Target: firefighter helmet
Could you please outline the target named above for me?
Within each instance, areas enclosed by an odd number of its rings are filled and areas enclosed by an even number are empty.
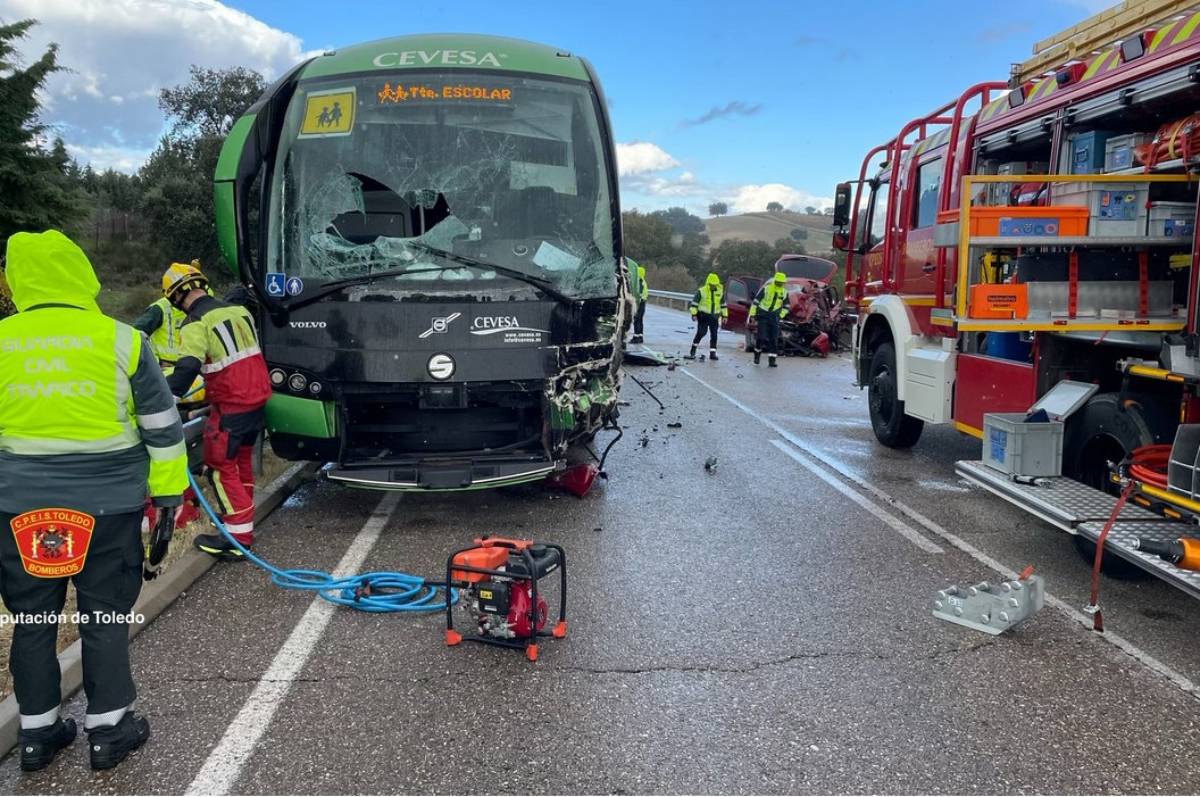
[[[163,295],[169,299],[173,299],[183,292],[193,289],[208,290],[209,284],[207,279],[200,269],[198,260],[194,260],[189,264],[175,262],[171,264],[162,277],[162,287]]]

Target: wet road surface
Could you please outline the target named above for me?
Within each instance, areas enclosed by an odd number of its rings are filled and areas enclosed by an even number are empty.
[[[957,479],[953,460],[978,457],[978,441],[932,426],[914,450],[899,453],[876,446],[847,358],[782,360],[780,369],[752,366],[734,334],[722,335],[720,362],[690,362],[685,369],[631,368],[667,406],[664,412],[631,381],[623,388],[625,436],[608,459],[609,478],[581,500],[534,486],[465,494],[382,496],[317,482],[304,486],[264,524],[257,551],[280,566],[399,570],[437,577],[448,553],[483,532],[526,536],[566,546],[569,578],[569,637],[543,645],[536,665],[510,651],[476,646],[444,647],[440,615],[371,615],[316,606],[311,595],[280,591],[248,564],[218,566],[132,644],[141,711],[150,717],[154,734],[147,746],[112,773],[92,775],[80,740],[46,772],[22,777],[11,755],[0,766],[0,790],[15,793],[137,793],[638,792],[1191,792],[1199,780],[1195,639],[1200,631],[1200,605],[1158,581],[1103,582],[1106,624],[1119,645],[1084,628],[1076,611],[1087,598],[1088,570],[1065,535]],[[995,638],[932,619],[928,608],[935,591],[952,583],[973,583],[1033,563],[1057,601],[1016,631]],[[651,307],[647,315],[647,345],[670,354],[687,350],[687,315]],[[82,719],[78,696],[67,709]]]

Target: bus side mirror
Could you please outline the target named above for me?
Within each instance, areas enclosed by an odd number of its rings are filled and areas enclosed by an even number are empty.
[[[850,221],[851,201],[851,184],[847,182],[837,184],[835,191],[833,214],[833,226],[836,228],[844,228],[849,225]]]
[[[849,247],[849,238],[847,233],[841,230],[833,232],[832,239],[832,246],[835,251],[846,251]]]

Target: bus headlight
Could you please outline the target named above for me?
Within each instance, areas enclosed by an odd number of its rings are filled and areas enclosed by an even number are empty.
[[[308,380],[302,373],[293,373],[288,380],[288,387],[295,392],[299,393],[303,392],[308,385]]]
[[[286,381],[286,372],[281,368],[273,368],[269,374],[269,379],[273,387],[280,387],[284,385]]]
[[[308,384],[308,388],[309,392],[314,396],[320,394],[324,386],[318,381],[314,381]]]

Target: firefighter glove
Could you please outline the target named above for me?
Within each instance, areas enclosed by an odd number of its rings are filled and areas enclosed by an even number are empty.
[[[175,520],[175,507],[160,507],[158,511],[156,522],[143,539],[144,547],[143,578],[146,582],[152,580],[159,574],[173,535]]]

